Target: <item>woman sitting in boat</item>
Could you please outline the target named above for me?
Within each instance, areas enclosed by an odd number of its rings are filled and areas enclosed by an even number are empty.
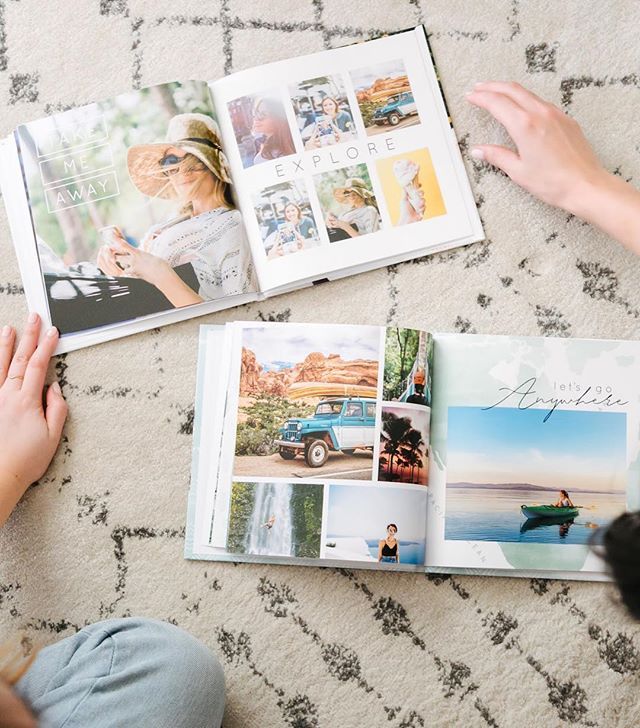
[[[558,500],[552,505],[555,507],[560,507],[564,508],[571,507],[571,508],[575,507],[569,496],[568,492],[563,489],[560,492],[560,496]]]

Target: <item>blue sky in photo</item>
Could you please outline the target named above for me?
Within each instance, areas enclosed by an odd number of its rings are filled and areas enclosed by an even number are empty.
[[[503,482],[526,482],[543,485],[551,484],[579,485],[584,488],[614,490],[625,487],[623,482],[626,469],[626,413],[571,410],[555,410],[547,421],[543,422],[547,409],[523,409],[498,407],[486,410],[479,407],[449,407],[448,412],[447,439],[447,454],[448,482]]]

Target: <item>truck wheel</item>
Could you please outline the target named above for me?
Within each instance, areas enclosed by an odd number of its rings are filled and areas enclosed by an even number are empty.
[[[283,449],[285,448],[279,450],[279,453],[281,457],[285,460],[291,460],[295,459],[296,455],[296,451],[295,450],[287,449]]]
[[[328,445],[322,440],[315,440],[310,443],[305,450],[305,460],[308,466],[315,468],[320,467],[325,464],[328,458]]]
[[[391,126],[395,126],[399,123],[400,119],[399,115],[397,113],[393,113],[388,116],[389,125],[390,124]]]

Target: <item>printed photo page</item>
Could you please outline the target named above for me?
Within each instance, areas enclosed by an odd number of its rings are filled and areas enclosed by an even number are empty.
[[[246,70],[210,84],[250,241],[261,290],[266,291],[299,282],[311,281],[420,254],[483,239],[482,228],[436,75],[423,26],[402,33]]]
[[[431,375],[434,343],[429,333],[412,329],[349,325],[252,323],[227,324],[226,331],[202,326],[194,443],[194,459],[186,556],[193,558],[273,561],[405,570],[424,570],[427,514],[427,487],[430,456]]]
[[[640,346],[637,342],[464,335],[435,335],[435,368],[431,430],[430,495],[427,535],[427,569],[527,574],[532,572],[565,578],[602,578],[605,563],[598,557],[597,529],[610,523],[619,513],[640,508],[639,412],[640,390],[637,373],[640,362]]]
[[[30,306],[61,331],[60,352],[157,324],[158,318],[167,323],[256,299],[257,287],[245,227],[235,201],[236,195],[217,117],[206,82],[174,82],[132,91],[104,101],[69,110],[18,126],[12,141],[3,142],[2,185]],[[23,179],[25,194],[17,182]]]

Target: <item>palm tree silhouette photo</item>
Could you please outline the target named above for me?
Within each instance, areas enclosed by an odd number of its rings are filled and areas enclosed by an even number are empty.
[[[420,484],[426,485],[428,446],[420,429],[415,428],[410,412],[403,416],[392,411],[383,409],[379,463],[379,479],[384,481]]]

